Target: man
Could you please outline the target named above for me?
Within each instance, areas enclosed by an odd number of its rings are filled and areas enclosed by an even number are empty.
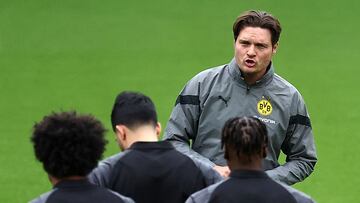
[[[111,116],[112,125],[118,143],[123,152],[115,155],[103,161],[89,176],[90,180],[95,183],[102,186],[107,187],[124,195],[131,197],[136,203],[153,202],[169,202],[178,203],[183,202],[193,193],[211,184],[221,180],[221,176],[209,166],[193,161],[188,157],[180,153],[167,141],[158,142],[161,129],[160,123],[158,122],[155,107],[150,98],[140,93],[128,92],[123,92],[116,97]]]
[[[186,85],[178,97],[167,126],[164,139],[171,141],[178,150],[194,159],[197,159],[212,165],[223,176],[229,175],[229,169],[223,156],[223,152],[220,146],[220,130],[228,118],[239,116],[255,116],[264,122],[268,128],[269,142],[269,152],[263,164],[264,168],[272,178],[290,185],[303,180],[311,174],[317,161],[314,141],[309,116],[304,102],[298,90],[274,72],[274,68],[271,61],[273,56],[277,51],[281,28],[279,21],[271,15],[265,12],[255,11],[247,11],[237,18],[233,26],[234,40],[234,59],[228,64],[203,71],[190,80]],[[277,161],[281,150],[286,156],[286,163],[282,165]],[[191,150],[189,146],[191,140]]]
[[[33,144],[36,157],[43,165],[43,167],[48,174],[50,182],[54,185],[53,190],[42,195],[38,198],[33,200],[32,203],[62,203],[66,202],[89,203],[97,203],[101,202],[106,203],[132,203],[132,200],[109,190],[90,184],[86,177],[96,166],[104,151],[106,142],[104,138],[104,128],[100,122],[93,117],[88,115],[79,115],[75,112],[64,112],[60,113],[55,113],[44,117],[40,123],[35,124],[33,133],[31,140]]]
[[[227,121],[222,131],[221,143],[221,147],[225,149],[224,156],[231,171],[229,179],[221,183],[215,184],[190,196],[186,203],[234,203],[238,202],[257,203],[267,203],[280,202],[284,203],[288,202],[309,203],[314,202],[311,198],[304,194],[288,186],[284,186],[271,179],[262,169],[262,160],[266,155],[268,143],[268,139],[266,127],[264,123],[257,119],[252,117],[237,117]]]

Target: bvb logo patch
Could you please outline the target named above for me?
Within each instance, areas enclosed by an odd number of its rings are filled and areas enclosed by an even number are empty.
[[[272,112],[272,106],[270,102],[270,101],[263,99],[259,101],[257,105],[257,109],[259,113],[266,116],[271,114]]]

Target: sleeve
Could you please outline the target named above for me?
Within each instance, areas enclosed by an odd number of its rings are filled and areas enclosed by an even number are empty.
[[[286,156],[286,162],[285,164],[271,170],[267,171],[267,174],[275,180],[291,185],[298,182],[302,181],[312,173],[314,169],[317,159],[315,144],[310,120],[305,104],[300,94],[298,92],[294,96],[292,102],[291,108],[290,110],[291,114],[288,126],[285,140],[282,144],[281,149]]]
[[[135,201],[134,201],[130,198],[122,196],[122,201],[123,199],[124,203],[135,203]]]
[[[108,188],[110,184],[111,173],[116,164],[119,160],[122,157],[128,152],[126,151],[119,153],[108,158],[100,162],[99,163],[98,165],[87,177],[90,182],[94,184],[102,187],[106,187]]]
[[[185,203],[205,203],[209,202],[210,199],[212,194],[217,187],[222,183],[222,181],[215,184],[214,184],[197,192],[193,194],[187,199]]]
[[[196,203],[195,199],[191,196],[186,200],[186,202],[184,203]]]
[[[58,189],[54,189],[50,191],[41,195],[39,195],[41,196],[33,200],[29,201],[29,203],[46,203],[46,202],[51,194]]]
[[[109,191],[120,198],[121,198],[121,200],[125,203],[135,203],[134,200],[128,197],[122,195],[114,191],[110,190]]]
[[[200,89],[201,83],[194,78],[188,82],[181,92],[177,99],[169,120],[166,127],[165,133],[163,139],[170,141],[177,150],[193,159],[199,160],[212,166],[212,168],[215,164],[205,157],[196,152],[190,148],[191,141],[195,140],[197,134],[199,118],[201,113],[200,98]]]
[[[111,168],[106,162],[100,162],[98,166],[88,175],[88,180],[92,183],[99,186],[104,187],[109,187],[109,175],[106,174],[110,174]]]
[[[203,175],[205,179],[206,185],[208,186],[214,184],[223,180],[223,177],[217,172],[212,168],[212,166],[202,162],[198,160],[194,160],[195,165],[199,168]]]
[[[292,187],[280,182],[277,182],[281,185],[289,192],[290,192],[292,196],[296,199],[297,203],[315,203],[315,201],[308,195]]]

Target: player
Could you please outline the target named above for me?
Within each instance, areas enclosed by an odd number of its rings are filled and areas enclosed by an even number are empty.
[[[227,121],[222,131],[221,142],[221,146],[225,149],[224,156],[231,171],[229,179],[221,183],[216,184],[192,195],[187,201],[187,203],[235,203],[239,202],[256,203],[272,203],[276,202],[287,203],[291,203],[295,202],[302,203],[310,203],[314,201],[308,196],[288,186],[281,185],[270,178],[262,169],[262,161],[266,156],[268,144],[268,139],[266,127],[260,120],[252,117],[236,117]]]
[[[87,176],[96,166],[104,151],[106,142],[104,138],[104,127],[98,120],[89,115],[79,115],[75,112],[62,112],[60,113],[53,113],[43,118],[43,120],[35,125],[31,139],[34,149],[36,157],[43,165],[44,170],[48,173],[49,179],[53,186],[52,190],[31,201],[31,203],[62,203],[66,202],[87,203],[133,203],[132,200],[107,189],[101,188],[92,184],[87,180]]]
[[[220,175],[210,167],[199,162],[195,162],[188,157],[179,152],[167,141],[158,141],[161,130],[161,126],[157,119],[157,114],[153,103],[150,98],[140,93],[130,92],[123,92],[116,97],[111,116],[112,125],[119,145],[124,151],[117,154],[103,161],[99,165],[89,176],[90,180],[96,184],[109,188],[133,199],[138,203],[152,202],[161,203],[163,202],[182,203],[193,193],[201,189],[222,179]]]

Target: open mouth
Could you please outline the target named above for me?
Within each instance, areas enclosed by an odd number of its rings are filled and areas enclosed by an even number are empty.
[[[245,61],[245,65],[249,67],[254,67],[256,64],[255,60],[251,59],[246,59]]]

